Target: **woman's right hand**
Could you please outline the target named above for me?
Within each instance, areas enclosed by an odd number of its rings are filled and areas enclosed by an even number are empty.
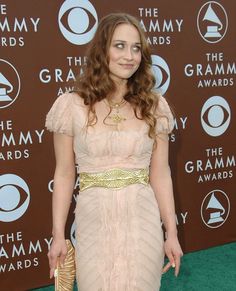
[[[53,239],[53,240],[48,253],[47,255],[49,260],[50,274],[50,279],[54,276],[54,272],[57,267],[57,261],[59,260],[60,265],[63,266],[67,252],[67,247],[65,239]]]

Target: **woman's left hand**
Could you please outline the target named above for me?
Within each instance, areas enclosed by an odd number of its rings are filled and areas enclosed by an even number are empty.
[[[178,240],[177,236],[172,236],[174,237],[169,236],[164,243],[164,249],[165,253],[169,260],[169,261],[163,268],[163,273],[167,272],[171,267],[175,268],[175,276],[178,276],[180,268],[180,261],[183,254],[181,247]]]

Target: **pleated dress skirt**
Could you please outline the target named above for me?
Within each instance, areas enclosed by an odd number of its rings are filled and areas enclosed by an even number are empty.
[[[77,275],[76,275],[79,291],[159,291],[164,257],[163,242],[163,233],[160,220],[160,215],[158,205],[153,191],[150,185],[134,184],[118,189],[108,189],[101,187],[96,187],[85,190],[80,193],[77,200],[77,204],[75,212],[76,230],[76,261]]]

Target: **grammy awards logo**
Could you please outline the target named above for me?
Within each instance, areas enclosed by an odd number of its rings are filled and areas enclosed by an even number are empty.
[[[5,60],[1,59],[0,60],[0,109],[3,108],[10,106],[17,98],[19,94],[20,90],[20,78],[18,73],[15,67],[9,62]]]
[[[228,19],[227,14],[223,6],[219,3],[215,1],[209,1],[202,6],[198,14],[197,21],[198,30],[201,36],[206,42],[211,43],[216,43],[220,41],[225,36],[228,26]]]
[[[98,21],[97,13],[93,5],[87,0],[66,0],[62,5],[59,11],[58,18],[58,22],[60,30],[64,37],[71,43],[77,45],[82,45],[87,43],[91,41],[96,30],[97,29]]]
[[[201,206],[201,217],[205,225],[210,228],[217,228],[224,224],[228,217],[230,210],[230,202],[228,197],[224,191],[220,190],[214,190],[210,192],[209,192],[204,199]]]
[[[155,86],[154,85],[155,90],[163,95],[165,94],[169,87],[170,81],[170,71],[169,67],[167,63],[164,59],[157,55],[153,55],[151,56],[152,60],[152,69],[155,79],[156,79]]]

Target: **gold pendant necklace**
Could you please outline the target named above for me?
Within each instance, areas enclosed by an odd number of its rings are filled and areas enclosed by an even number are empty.
[[[114,113],[110,116],[107,117],[111,120],[112,120],[113,124],[114,122],[116,126],[117,125],[123,121],[124,121],[127,119],[121,115],[119,111],[127,102],[125,99],[122,99],[121,101],[117,103],[110,101],[107,100],[109,106],[111,110],[111,114],[114,109],[115,111],[115,113]]]

